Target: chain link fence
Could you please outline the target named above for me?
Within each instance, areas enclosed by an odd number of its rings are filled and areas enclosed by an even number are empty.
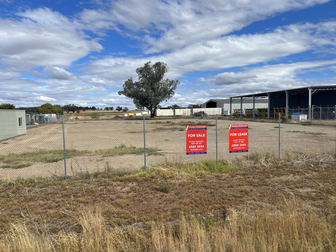
[[[265,122],[249,121],[249,153],[229,154],[229,130],[230,124],[241,123],[238,119],[229,120],[223,116],[200,118],[165,118],[145,119],[141,116],[128,118],[119,117],[100,120],[69,120],[60,118],[56,121],[37,125],[28,129],[26,135],[0,142],[0,178],[7,178],[42,176],[66,176],[107,171],[131,171],[137,169],[154,167],[166,163],[190,163],[205,160],[223,160],[234,159],[242,156],[247,158],[252,153],[271,153],[277,156],[280,150],[281,157],[289,152],[336,153],[336,123],[325,126],[296,123],[292,124],[281,123],[280,128],[277,122]],[[208,149],[207,154],[197,155],[186,155],[186,129],[187,125],[207,125],[207,143]],[[325,110],[324,118],[333,115],[331,110]],[[306,113],[302,109],[300,113]]]

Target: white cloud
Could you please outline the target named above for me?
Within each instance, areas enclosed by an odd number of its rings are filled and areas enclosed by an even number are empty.
[[[270,65],[261,67],[253,68],[243,72],[227,72],[221,73],[215,76],[214,81],[215,85],[243,85],[247,86],[251,84],[256,84],[260,86],[260,88],[265,88],[269,90],[273,89],[287,88],[292,86],[296,83],[304,83],[303,81],[296,78],[297,74],[309,71],[316,70],[320,70],[321,67],[331,67],[336,65],[336,60],[332,60],[330,61],[304,62],[300,62],[288,64],[282,64]]]
[[[178,78],[189,72],[201,71],[218,70],[233,67],[245,66],[257,63],[263,63],[283,57],[304,52],[309,50],[314,51],[319,50],[325,46],[329,48],[336,48],[335,38],[335,31],[326,27],[334,27],[336,22],[328,22],[324,23],[296,25],[287,26],[265,34],[255,34],[236,36],[229,36],[201,43],[193,44],[177,51],[159,56],[141,58],[119,57],[107,57],[93,61],[85,68],[88,79],[96,78],[111,86],[120,86],[124,81],[130,77],[136,78],[135,69],[141,66],[148,61],[156,62],[157,61],[162,61],[168,64],[168,71],[167,77],[172,78]]]
[[[48,66],[43,70],[48,73],[49,77],[56,79],[57,79],[67,80],[72,79],[76,77],[71,73],[60,67],[54,66]]]
[[[6,19],[0,19],[0,61],[4,65],[14,66],[18,69],[27,70],[37,67],[55,66],[64,67],[68,67],[75,61],[87,55],[93,51],[98,51],[102,49],[101,45],[95,41],[87,38],[85,34],[77,30],[68,18],[60,14],[49,9],[30,10],[18,14],[20,20]]]
[[[191,72],[216,71],[234,67],[242,67],[257,63],[265,63],[291,55],[308,51],[318,53],[327,51],[329,55],[336,52],[336,22],[292,25],[262,34],[227,35],[257,20],[261,20],[280,12],[312,6],[329,0],[287,0],[271,2],[264,0],[230,0],[226,1],[214,0],[207,1],[195,0],[151,1],[135,0],[111,1],[103,1],[100,10],[86,10],[74,18],[70,18],[49,9],[35,9],[19,13],[15,19],[0,18],[0,88],[0,100],[27,106],[38,105],[42,102],[71,103],[91,105],[128,106],[133,102],[116,93],[126,79],[130,77],[137,78],[135,69],[148,61],[165,61],[168,65],[168,78],[180,78]],[[218,85],[210,89],[186,95],[181,88],[171,102],[182,104],[199,102],[210,97],[232,95],[253,90],[261,91],[276,88],[283,88],[305,82],[297,78],[297,74],[310,68],[314,69],[327,66],[320,62],[303,63],[255,68],[239,73],[225,72],[213,79]],[[69,71],[76,61],[103,49],[97,39],[93,39],[84,32],[89,30],[96,31],[99,36],[110,29],[117,30],[128,36],[141,36],[140,40],[146,44],[147,52],[165,52],[152,57],[105,56],[97,55],[100,59],[96,60],[92,57],[89,63],[83,60],[82,69],[84,74],[76,76]],[[200,78],[201,84],[206,86],[206,78]],[[26,73],[31,73],[34,77],[28,78]]]
[[[56,101],[56,99],[49,97],[43,96],[39,96],[39,100],[43,101],[44,102],[52,102]]]
[[[329,61],[301,62],[286,64],[279,64],[253,68],[240,72],[224,72],[219,74],[208,80],[211,83],[215,84],[217,87],[212,88],[207,91],[207,97],[227,97],[251,93],[263,92],[286,89],[302,86],[336,83],[336,77],[332,80],[328,79],[308,80],[298,77],[299,74],[305,73],[311,71],[321,71],[336,66],[336,60],[331,60]]]
[[[79,23],[83,23],[87,29],[97,30],[112,29],[118,29],[119,25],[136,32],[141,31],[147,34],[144,40],[148,43],[148,48],[147,52],[158,52],[166,50],[180,48],[192,44],[206,41],[214,39],[240,29],[256,21],[261,20],[280,12],[291,10],[305,8],[314,5],[328,2],[330,0],[292,0],[272,1],[272,3],[268,0],[229,0],[225,1],[215,0],[204,1],[200,0],[187,0],[157,1],[135,0],[118,0],[112,1],[99,9],[84,10],[79,17]],[[161,32],[161,36],[156,36]]]

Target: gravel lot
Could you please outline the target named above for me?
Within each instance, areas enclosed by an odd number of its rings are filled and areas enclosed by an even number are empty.
[[[215,119],[159,119],[146,121],[147,132],[146,136],[147,146],[159,148],[162,155],[148,156],[148,166],[154,166],[164,162],[193,162],[206,159],[215,159]],[[102,120],[100,121],[76,121],[66,123],[66,145],[68,149],[85,150],[96,150],[107,149],[122,145],[141,147],[143,146],[142,120]],[[325,126],[319,125],[281,124],[281,147],[283,156],[287,151],[310,152],[318,153],[335,151],[336,126],[332,125]],[[29,129],[27,135],[23,136],[0,143],[0,155],[6,155],[12,153],[32,152],[40,150],[51,150],[62,149],[62,128],[60,124],[52,124]],[[126,155],[110,157],[93,156],[87,157],[77,157],[67,160],[69,175],[79,172],[90,172],[101,171],[107,168],[114,169],[136,169],[143,166],[143,155]],[[277,153],[278,143],[278,127],[277,123],[249,122],[249,137],[250,153],[257,152],[270,152]],[[208,124],[208,154],[195,156],[185,156],[185,129],[187,124]],[[63,161],[53,163],[36,163],[29,167],[18,169],[0,169],[0,177],[19,177],[60,175],[64,174]],[[228,128],[231,123],[240,123],[236,121],[218,120],[219,154],[219,159],[231,159],[242,155],[248,157],[246,153],[228,154]]]

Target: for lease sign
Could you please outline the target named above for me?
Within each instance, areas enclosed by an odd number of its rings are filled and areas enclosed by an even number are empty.
[[[230,153],[241,152],[248,152],[248,124],[231,124],[229,130],[229,151]]]
[[[207,126],[205,125],[190,125],[192,126],[187,126],[186,133],[186,153],[187,155],[196,154],[206,154],[207,152]]]

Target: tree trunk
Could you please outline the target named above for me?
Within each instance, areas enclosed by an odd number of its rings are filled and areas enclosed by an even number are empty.
[[[150,109],[151,117],[152,118],[154,118],[156,114],[156,110],[158,109],[154,108],[151,110]]]

